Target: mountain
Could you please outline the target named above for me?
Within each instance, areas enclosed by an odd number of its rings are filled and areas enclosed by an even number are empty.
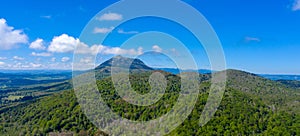
[[[219,107],[213,118],[203,127],[199,127],[199,119],[209,95],[210,87],[211,74],[200,74],[199,88],[200,92],[197,101],[193,110],[183,123],[168,135],[300,135],[300,100],[299,90],[287,86],[279,82],[270,80],[251,73],[235,70],[225,70],[227,71],[216,72],[212,74],[227,73],[227,84],[225,92]],[[67,90],[56,94],[39,99],[34,102],[27,103],[0,111],[0,135],[45,135],[62,133],[66,134],[81,135],[107,135],[89,121],[81,109],[73,90]],[[161,71],[167,80],[167,85],[165,93],[157,102],[149,106],[139,106],[128,103],[119,96],[110,78],[103,77],[97,81],[98,90],[105,103],[118,115],[131,120],[138,121],[145,121],[154,119],[168,113],[174,107],[181,90],[181,81],[179,76],[166,72]],[[151,88],[148,79],[153,69],[145,65],[141,60],[126,58],[118,55],[115,60],[111,59],[107,61],[95,68],[96,73],[109,76],[113,61],[117,61],[118,65],[113,67],[122,70],[129,66],[131,72],[130,81],[133,89],[141,94],[148,93]],[[99,113],[105,113],[108,111],[100,110],[101,111],[93,110],[95,116]],[[97,101],[92,99],[91,102],[95,102],[95,106]],[[101,117],[96,119],[103,121]],[[123,128],[115,128],[119,131]],[[96,97],[93,99],[100,99]]]
[[[148,66],[142,61],[138,59],[127,58],[120,55],[118,55],[106,61],[95,68],[95,70],[105,71],[107,70],[109,72],[112,67],[115,68],[125,69],[129,68],[131,72],[132,71],[149,71],[154,70]]]
[[[148,66],[142,61],[138,59],[129,58],[118,55],[104,62],[98,66],[94,69],[95,73],[96,79],[102,79],[106,77],[111,76],[111,69],[114,69],[116,73],[117,72],[125,71],[129,69],[129,72],[134,73],[150,71],[154,70],[154,69]]]

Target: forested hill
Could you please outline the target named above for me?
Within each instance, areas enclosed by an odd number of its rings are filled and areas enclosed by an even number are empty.
[[[292,111],[295,112],[300,113],[300,89],[290,87],[285,84],[283,84],[280,82],[267,79],[261,77],[251,73],[235,70],[228,70],[226,71],[227,75],[227,87],[236,89],[245,93],[251,95],[258,97],[263,100],[266,104],[274,110]]]
[[[252,74],[240,71],[232,70],[226,71],[228,75],[227,88],[219,108],[214,117],[204,127],[200,127],[198,121],[207,99],[210,86],[210,75],[200,75],[200,93],[194,109],[187,119],[173,131],[168,135],[300,135],[300,118],[299,111],[294,109],[299,109],[299,91],[291,89],[280,83],[262,78]],[[50,96],[45,97],[33,103],[9,109],[0,114],[0,130],[1,134],[16,135],[45,135],[51,133],[87,134],[92,135],[98,135],[104,133],[97,129],[85,116],[80,109],[80,107],[72,90],[70,90]],[[105,98],[106,103],[117,113],[127,119],[139,121],[153,119],[162,115],[170,111],[176,102],[180,88],[180,78],[175,75],[164,73],[165,76],[169,83],[165,94],[162,99],[149,107],[145,106],[133,106],[120,98],[115,91],[110,78],[105,78],[96,82],[100,92]],[[150,87],[147,80],[152,72],[142,72],[140,73],[133,73],[131,76],[132,87],[140,93],[145,93]],[[94,111],[97,112],[106,112],[104,111]]]

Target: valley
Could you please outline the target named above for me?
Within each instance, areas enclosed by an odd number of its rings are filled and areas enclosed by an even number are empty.
[[[70,78],[71,80],[72,75],[71,71],[6,71],[2,70],[0,74],[0,86],[1,84],[0,91],[0,111],[5,108],[15,106],[24,102],[34,100],[41,97],[50,95],[56,92],[60,92],[60,91],[72,88]]]

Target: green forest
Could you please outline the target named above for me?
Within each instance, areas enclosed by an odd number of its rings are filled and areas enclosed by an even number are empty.
[[[280,82],[268,80],[250,73],[234,70],[227,70],[227,86],[221,103],[213,118],[203,127],[199,127],[199,119],[202,111],[206,103],[209,92],[211,75],[209,74],[199,76],[199,88],[200,92],[195,106],[191,113],[186,120],[168,135],[300,135],[300,115],[299,107],[300,103],[299,90],[290,87]],[[66,90],[62,92],[47,96],[12,108],[8,108],[0,112],[0,135],[50,135],[54,134],[87,135],[108,135],[99,129],[89,121],[82,111],[73,90]],[[133,105],[123,100],[117,95],[110,77],[97,80],[97,85],[100,93],[104,96],[104,100],[114,112],[127,119],[139,121],[145,121],[153,119],[165,114],[172,109],[180,91],[180,77],[170,73],[159,71],[163,73],[168,83],[166,91],[162,98],[154,104],[149,106],[139,106]],[[142,94],[147,93],[150,88],[147,78],[151,75],[151,72],[141,72],[138,74],[134,73],[130,75],[131,84],[135,91]],[[99,113],[104,111],[95,111]]]

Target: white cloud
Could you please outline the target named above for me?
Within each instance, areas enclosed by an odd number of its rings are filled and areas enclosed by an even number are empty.
[[[73,69],[79,70],[83,70],[92,69],[95,67],[94,57],[85,57],[81,58],[79,62],[73,62]]]
[[[14,28],[10,26],[8,26],[5,19],[1,18],[0,21],[0,49],[6,50],[14,48],[19,44],[26,44],[28,42],[28,38],[26,34],[24,34],[22,30],[14,30]]]
[[[77,47],[76,52],[74,53],[81,54],[87,54],[96,55],[98,52],[98,54],[113,55],[139,55],[143,53],[143,48],[139,47],[138,50],[132,49],[123,49],[119,47],[112,47],[101,45],[94,45],[90,47],[85,44],[79,44]]]
[[[93,31],[93,33],[97,34],[98,33],[104,34],[109,33],[115,28],[113,27],[107,28],[103,28],[95,27]]]
[[[294,4],[293,5],[292,10],[295,11],[300,10],[300,0],[295,0]]]
[[[6,65],[5,64],[5,62],[1,62],[0,60],[0,66]]]
[[[83,43],[82,43],[78,45],[76,50],[75,53],[78,54],[90,54],[94,55],[97,54],[98,49],[99,50],[103,50],[101,49],[105,47],[101,45],[97,46],[99,45],[94,45],[90,47],[87,45]]]
[[[27,62],[23,63],[19,62],[17,63],[15,63],[11,65],[12,64],[7,64],[7,67],[13,69],[33,69],[42,68],[43,66],[43,65],[38,63],[34,63],[30,62],[32,63]]]
[[[162,52],[162,48],[161,48],[157,45],[153,45],[152,48],[155,52]]]
[[[30,67],[33,68],[37,68],[42,67],[42,64],[30,63]]]
[[[118,32],[118,33],[123,34],[138,34],[140,32],[136,31],[124,31],[123,29],[119,29]]]
[[[103,54],[107,54],[122,55],[126,55],[124,54],[131,55],[137,55],[140,53],[134,49],[130,49],[128,50],[117,47],[110,48],[106,47],[107,48],[102,49],[104,50],[98,51]]]
[[[124,17],[120,14],[116,13],[108,13],[104,14],[101,16],[97,18],[96,19],[100,21],[113,21],[122,20],[123,18]]]
[[[17,63],[13,65],[12,64],[12,68],[21,68],[22,67],[22,63],[19,62]]]
[[[139,47],[138,50],[132,49],[123,49],[119,47],[110,47],[102,45],[93,45],[93,46],[89,48],[90,47],[85,47],[83,46],[77,49],[76,53],[83,54],[92,54],[94,55],[98,53],[98,54],[111,55],[139,55],[143,53],[143,48]]]
[[[29,48],[37,50],[44,50],[47,48],[44,46],[44,42],[43,39],[38,38],[38,39],[35,40],[35,41],[30,44]]]
[[[13,59],[16,60],[24,60],[24,58],[18,56],[14,56]]]
[[[140,55],[143,54],[143,48],[141,47],[139,47],[137,52],[138,54],[136,55]]]
[[[56,60],[55,56],[54,58],[53,56],[51,59],[51,62],[55,62]]]
[[[49,63],[47,66],[48,69],[55,69],[64,70],[68,70],[72,69],[72,67],[71,63],[60,63],[56,62],[58,63]]]
[[[60,60],[63,62],[66,62],[70,60],[70,58],[68,57],[64,57]]]
[[[79,44],[80,44],[80,43],[79,39],[75,39],[74,37],[69,36],[66,34],[62,34],[62,35],[54,37],[51,42],[49,48],[48,46],[48,50],[49,52],[60,53],[65,53],[74,51],[75,47]]]
[[[47,52],[38,53],[34,52],[32,52],[31,55],[34,56],[47,57],[52,56],[52,54]]]
[[[62,35],[57,37],[54,37],[48,49],[49,52],[62,53],[73,52],[74,50],[76,54],[89,54],[96,55],[97,53],[101,54],[112,55],[126,55],[124,54],[131,55],[137,55],[142,54],[143,49],[141,48],[137,49],[139,50],[131,49],[123,49],[119,47],[112,47],[101,45],[94,45],[90,47],[84,43],[79,40],[65,34]],[[76,52],[75,50],[76,48]]]
[[[6,60],[8,58],[6,57],[0,57],[0,60]]]
[[[80,63],[89,64],[91,64],[93,61],[92,57],[84,57],[86,58],[81,58],[80,61]]]

